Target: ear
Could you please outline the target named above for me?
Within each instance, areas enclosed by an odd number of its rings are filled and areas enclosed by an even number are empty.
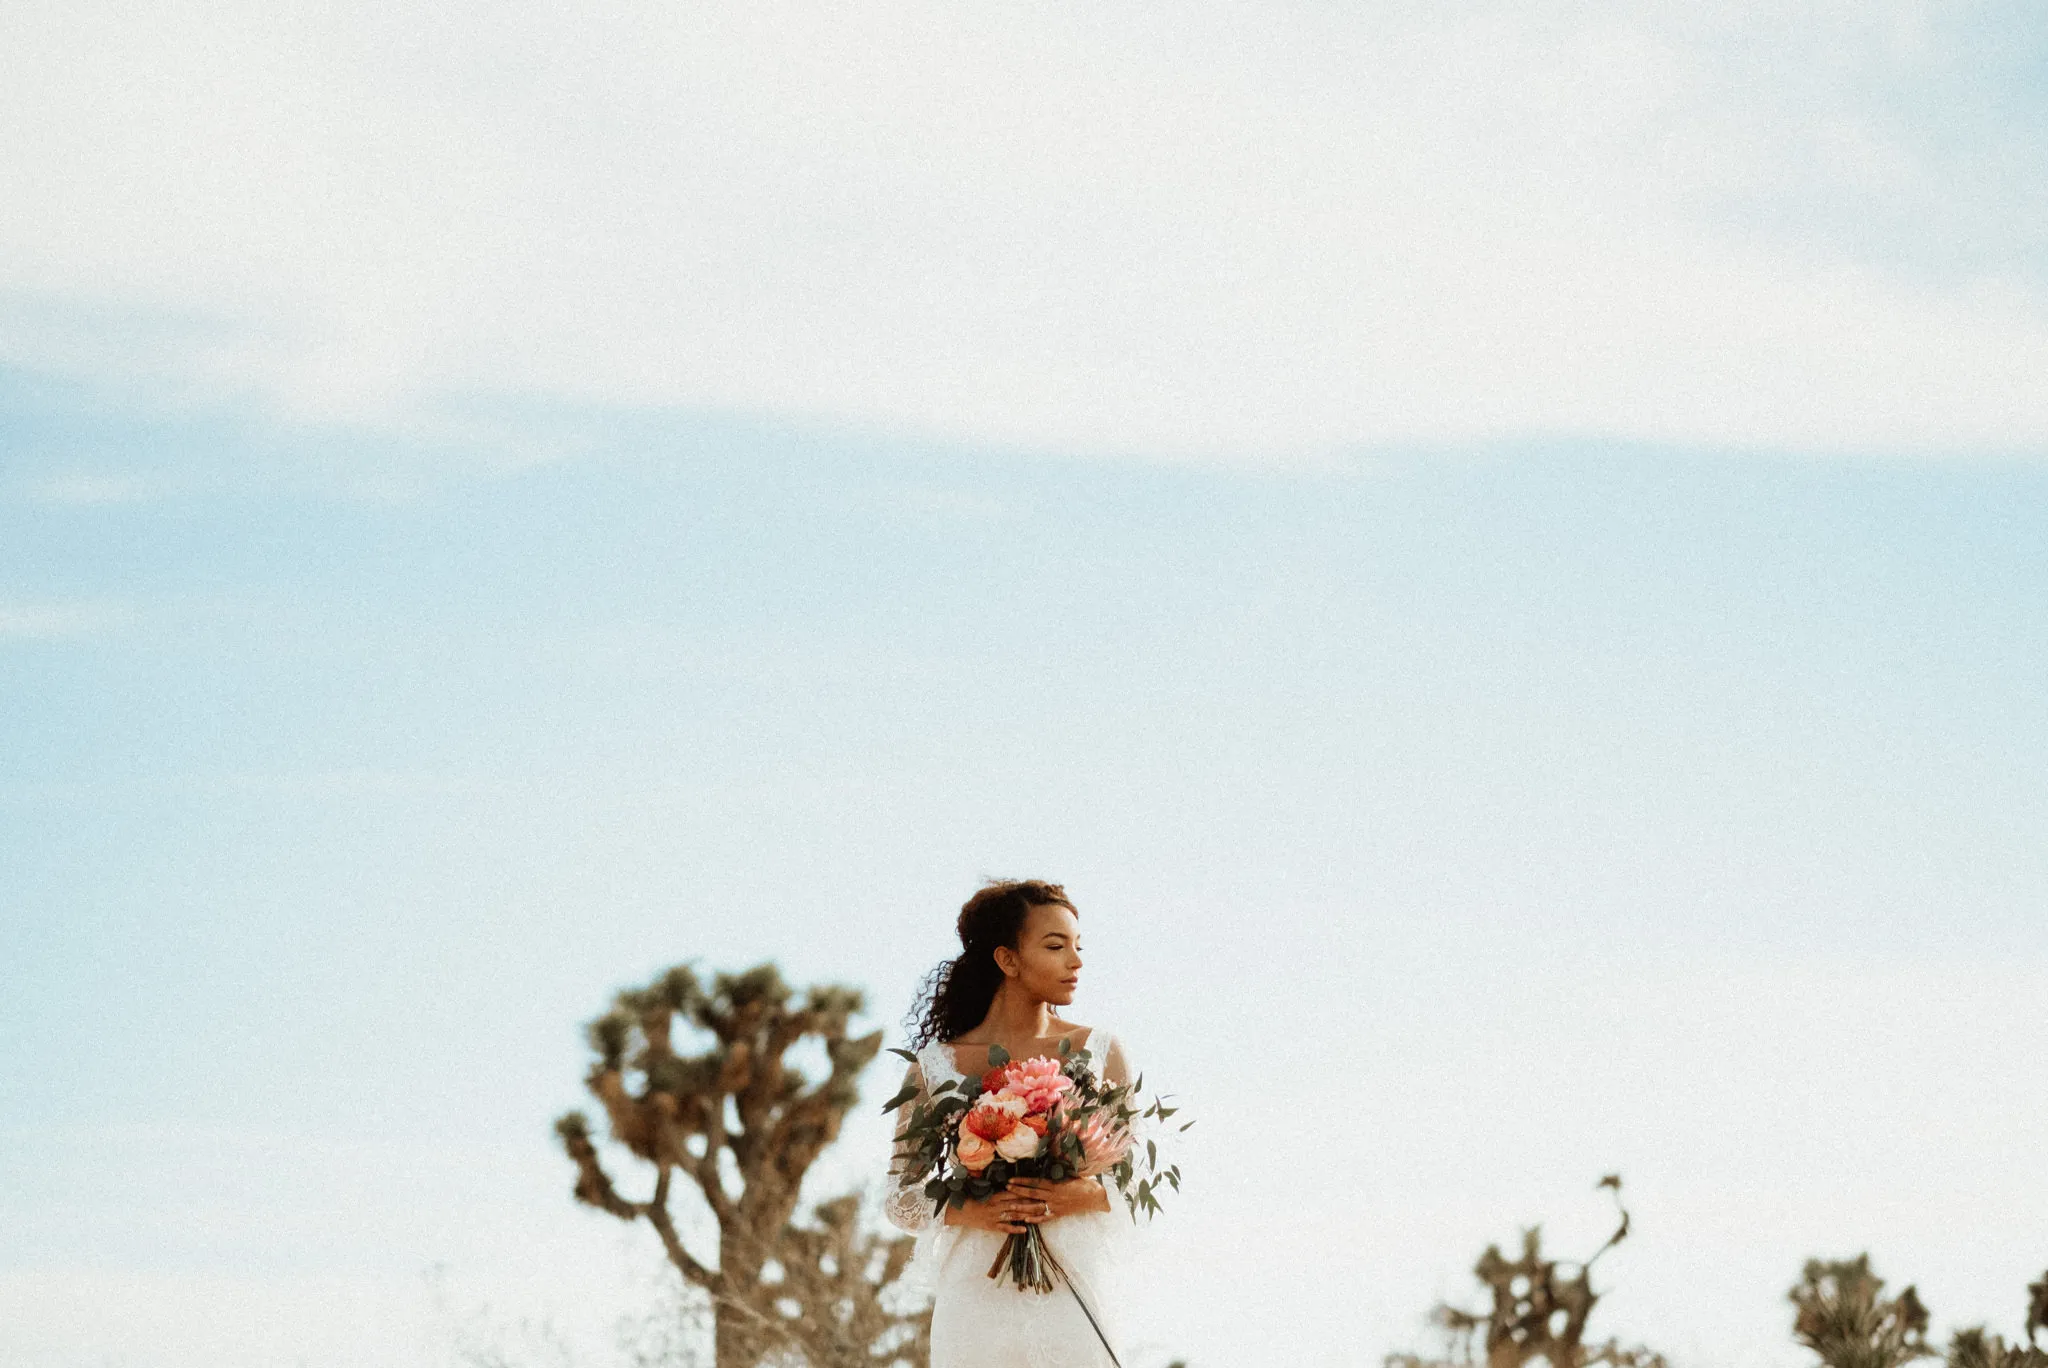
[[[1015,950],[1007,946],[998,946],[993,951],[993,958],[1006,977],[1016,977],[1021,963]]]

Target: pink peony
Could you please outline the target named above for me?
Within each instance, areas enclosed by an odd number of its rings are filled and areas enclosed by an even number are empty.
[[[1047,1057],[1013,1061],[1004,1067],[1001,1094],[1023,1098],[1028,1112],[1042,1115],[1052,1110],[1062,1096],[1074,1087],[1073,1081],[1062,1073],[1059,1062]]]

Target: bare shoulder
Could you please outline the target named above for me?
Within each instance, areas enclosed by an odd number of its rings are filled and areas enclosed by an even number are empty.
[[[1099,1027],[1092,1027],[1084,1023],[1074,1022],[1055,1017],[1050,1019],[1055,1035],[1073,1039],[1077,1046],[1099,1052],[1105,1043],[1111,1039],[1110,1033]]]

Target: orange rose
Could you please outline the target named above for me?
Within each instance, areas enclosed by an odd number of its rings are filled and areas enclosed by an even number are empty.
[[[979,1174],[995,1159],[997,1151],[995,1144],[971,1131],[963,1129],[960,1133],[956,1147],[956,1155],[961,1166],[972,1173]]]

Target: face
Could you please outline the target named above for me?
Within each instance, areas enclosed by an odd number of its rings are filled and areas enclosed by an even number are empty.
[[[996,950],[997,961],[1011,977],[1010,982],[1030,993],[1036,999],[1056,1006],[1073,1002],[1082,963],[1077,916],[1071,909],[1057,904],[1042,904],[1029,908],[1014,951],[1006,947]]]

